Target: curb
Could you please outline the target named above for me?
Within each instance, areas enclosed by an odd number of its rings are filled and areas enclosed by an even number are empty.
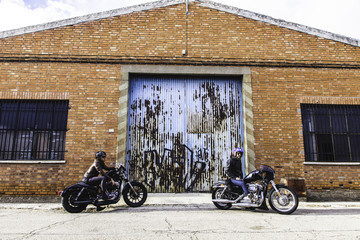
[[[212,207],[211,194],[207,193],[149,193],[146,201],[143,207],[152,206],[157,206],[161,205],[166,206],[203,206],[208,205]],[[28,198],[29,202],[22,202],[18,199],[12,198],[12,201],[4,201],[4,198],[0,198],[0,209],[21,209],[44,210],[58,210],[63,209],[61,203],[61,198],[58,196],[51,199],[51,202],[49,201],[34,202],[36,199],[31,202],[31,199]],[[299,198],[299,208],[307,209],[310,208],[332,209],[351,208],[360,208],[360,202],[306,202],[306,198]],[[108,206],[112,207],[127,207],[122,197],[119,202]]]

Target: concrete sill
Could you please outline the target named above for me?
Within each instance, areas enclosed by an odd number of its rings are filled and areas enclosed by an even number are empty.
[[[65,164],[66,162],[66,160],[33,160],[3,160],[5,161],[0,160],[0,164]]]

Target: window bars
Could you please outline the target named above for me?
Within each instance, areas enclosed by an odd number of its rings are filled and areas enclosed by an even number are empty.
[[[65,100],[0,100],[0,160],[64,160],[65,148],[65,139],[67,128],[67,122],[69,105],[69,101]]]
[[[354,105],[335,105],[313,104],[301,104],[305,157],[305,161],[310,162],[360,162],[360,106]]]

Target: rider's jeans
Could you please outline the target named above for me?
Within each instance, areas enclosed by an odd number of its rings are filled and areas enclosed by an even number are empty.
[[[249,191],[247,189],[245,184],[243,180],[239,180],[231,179],[232,183],[238,186],[242,187],[243,191],[245,194],[249,194]]]

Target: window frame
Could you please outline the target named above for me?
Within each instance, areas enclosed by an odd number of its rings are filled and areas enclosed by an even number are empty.
[[[65,148],[67,127],[69,104],[69,100],[46,100],[24,99],[0,99],[0,163],[30,163],[34,162],[61,163],[65,162]]]
[[[303,103],[300,104],[302,121],[303,139],[305,158],[305,163],[360,163],[360,150],[356,147],[360,142],[360,124],[355,120],[360,120],[360,105],[323,104],[313,104]]]

